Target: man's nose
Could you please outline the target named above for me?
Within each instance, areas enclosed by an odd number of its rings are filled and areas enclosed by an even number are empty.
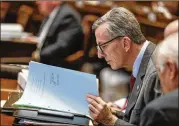
[[[98,50],[97,53],[99,59],[102,59],[104,56],[105,55]]]

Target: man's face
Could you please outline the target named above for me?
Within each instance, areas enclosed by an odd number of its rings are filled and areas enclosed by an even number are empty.
[[[124,49],[122,47],[121,40],[122,42],[122,37],[115,39],[109,43],[104,45],[105,46],[101,46],[101,48],[103,52],[102,54],[102,52],[98,50],[98,58],[104,58],[109,65],[110,65],[112,69],[116,70],[120,68],[124,67],[125,58],[124,53],[125,55]],[[99,45],[103,44],[108,41],[112,39],[113,38],[110,38],[108,34],[106,29],[108,26],[109,25],[105,23],[101,25],[96,29],[95,33],[97,45]]]
[[[48,16],[52,11],[54,7],[54,3],[50,1],[40,1],[36,2],[36,3],[41,14],[45,15],[43,16]]]
[[[163,69],[162,71],[159,67],[158,69],[158,73],[160,80],[162,91],[162,92],[166,93],[164,92],[167,92],[168,86],[166,85],[170,83],[168,83],[169,79],[167,73],[168,69],[164,68]]]
[[[3,17],[4,18],[10,6],[10,3],[8,2],[1,2],[0,7],[1,5],[1,16],[0,14],[2,20]]]
[[[164,93],[167,93],[177,88],[178,86],[178,79],[177,81],[178,77],[177,78],[178,71],[175,63],[169,62],[168,62],[163,66],[163,70],[160,70],[162,69],[158,67],[158,74],[160,79],[162,90]]]

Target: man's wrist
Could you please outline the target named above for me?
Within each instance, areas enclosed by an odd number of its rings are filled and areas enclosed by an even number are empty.
[[[111,125],[114,126],[118,118],[117,117],[113,115],[112,118]]]
[[[107,125],[114,126],[118,118],[114,115],[113,115],[107,119],[103,122],[102,121],[103,124],[109,126]]]
[[[36,61],[40,61],[40,52],[39,51],[35,51],[35,56],[34,56]]]

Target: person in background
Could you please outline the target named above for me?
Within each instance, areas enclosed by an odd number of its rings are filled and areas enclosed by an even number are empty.
[[[148,103],[156,98],[160,94],[153,89],[159,85],[159,81],[157,75],[156,69],[153,62],[152,57],[154,51],[156,46],[152,43],[146,40],[141,31],[140,26],[134,15],[128,10],[122,7],[114,8],[108,12],[94,23],[92,27],[95,33],[99,58],[104,58],[114,71],[115,70],[125,67],[133,67],[133,69],[130,84],[130,95],[127,100],[124,109],[126,109],[125,113],[120,111],[114,114],[112,113],[111,108],[107,103],[98,96],[93,96],[95,95],[88,94],[86,98],[89,103],[89,109],[91,117],[94,119],[95,124],[111,126],[118,125],[130,125],[132,124],[139,125],[140,115],[143,109]]]
[[[71,7],[60,1],[38,1],[36,3],[39,9],[40,13],[44,15],[45,18],[41,25],[38,37],[35,39],[38,43],[38,45],[37,50],[33,53],[33,57],[35,61],[39,61],[42,63],[52,65],[69,68],[69,67],[65,61],[65,58],[70,55],[82,49],[83,45],[83,41],[84,37],[81,24],[81,20],[79,14],[73,9]],[[34,37],[30,40],[34,41]]]
[[[141,116],[140,126],[160,126],[158,125],[165,126],[170,126],[168,125],[174,126],[178,126],[179,124],[179,119],[178,121],[179,116],[178,95],[178,26],[178,20],[174,20],[176,21],[171,22],[165,29],[164,33],[166,38],[159,44],[156,50],[154,59],[155,59],[158,72],[161,82],[162,92],[165,94],[148,104],[142,113]]]
[[[16,21],[17,19],[17,15],[15,13],[11,12],[10,12],[9,8],[11,7],[11,2],[3,1],[1,3],[0,1],[1,10],[1,14],[0,15],[1,19],[1,23],[14,23],[18,22]]]
[[[164,37],[166,37],[173,33],[178,32],[178,24],[179,20],[176,20],[168,24],[164,31]]]

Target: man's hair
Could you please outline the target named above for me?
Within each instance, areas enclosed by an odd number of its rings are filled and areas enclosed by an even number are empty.
[[[117,7],[119,8],[114,8],[106,13],[106,14],[102,16],[102,17],[95,21],[92,27],[93,31],[95,31],[101,24],[106,23],[110,26],[106,29],[108,33],[111,38],[114,37],[121,35],[122,36],[128,36],[134,43],[138,44],[142,44],[146,40],[141,31],[140,26],[137,20],[133,14],[128,10],[122,7]]]
[[[179,20],[174,20],[176,21],[173,21],[167,25],[167,26],[164,31],[164,37],[166,37],[171,34],[177,32],[178,32],[178,24]]]
[[[156,49],[156,54],[155,59],[157,62],[161,70],[162,71],[163,71],[165,64],[166,63],[168,59],[173,60],[176,64],[178,69],[178,32],[177,32],[175,33],[174,33],[165,38],[160,44],[159,43]]]

